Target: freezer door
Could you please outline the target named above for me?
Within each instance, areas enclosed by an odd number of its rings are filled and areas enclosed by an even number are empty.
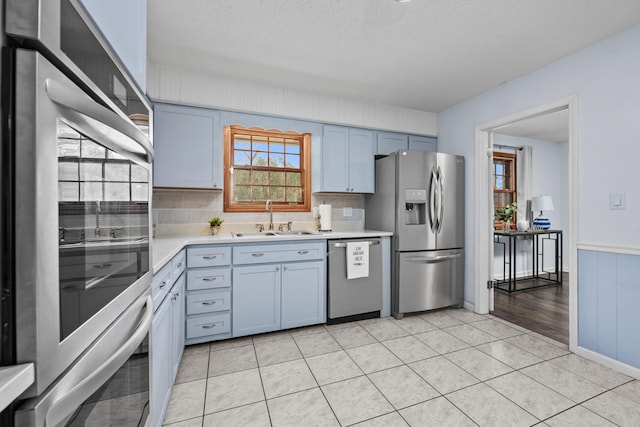
[[[402,150],[397,152],[396,165],[397,182],[396,227],[396,250],[403,251],[411,251],[436,249],[436,238],[433,215],[430,209],[432,188],[435,184],[434,176],[437,166],[436,153],[417,151]]]
[[[437,189],[433,192],[436,199],[435,208],[435,214],[438,219],[437,238],[437,249],[464,248],[465,224],[465,165],[463,157],[442,153],[437,153]]]
[[[400,317],[406,313],[435,309],[462,304],[464,287],[464,250],[446,250],[444,251],[426,251],[401,253],[396,251],[396,278],[392,294],[392,300],[393,316]]]

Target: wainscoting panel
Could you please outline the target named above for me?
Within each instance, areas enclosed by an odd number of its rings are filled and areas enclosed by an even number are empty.
[[[578,253],[578,345],[636,368],[640,367],[640,256],[626,253],[618,253],[614,250],[599,251],[580,249]]]

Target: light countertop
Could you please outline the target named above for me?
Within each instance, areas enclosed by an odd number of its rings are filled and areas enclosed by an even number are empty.
[[[225,233],[217,235],[189,235],[161,236],[152,239],[152,253],[153,273],[156,273],[182,249],[189,245],[222,244],[263,243],[290,241],[319,240],[376,237],[392,236],[393,233],[389,232],[372,230],[365,230],[363,231],[347,231],[325,232],[315,234],[305,235],[261,236],[234,237],[234,235],[229,233]]]

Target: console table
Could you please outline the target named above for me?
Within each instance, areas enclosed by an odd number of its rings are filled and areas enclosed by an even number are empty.
[[[563,235],[561,230],[544,230],[508,231],[494,231],[494,245],[503,245],[503,279],[494,281],[494,287],[509,293],[522,290],[553,285],[562,284],[562,269]],[[524,277],[517,277],[517,268],[516,261],[517,257],[516,244],[518,237],[532,240],[532,275]],[[545,270],[544,260],[545,241],[553,242],[554,249],[554,264],[551,270]],[[537,285],[518,289],[518,282],[530,279],[539,279],[543,282]]]

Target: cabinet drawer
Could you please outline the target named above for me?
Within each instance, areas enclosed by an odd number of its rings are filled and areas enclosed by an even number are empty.
[[[157,274],[155,274],[152,280],[152,294],[154,310],[157,310],[163,300],[171,288],[173,282],[172,277],[172,268],[171,263],[167,263]]]
[[[209,267],[227,265],[231,265],[231,250],[229,247],[211,246],[204,247],[196,247],[188,248],[187,256],[188,268],[197,267]]]
[[[231,267],[223,267],[221,268],[214,268],[192,269],[188,270],[187,275],[187,289],[190,290],[211,289],[231,286]]]
[[[313,241],[311,242],[288,244],[273,244],[246,246],[237,246],[233,248],[233,252],[234,264],[248,264],[299,261],[303,261],[317,259],[324,259],[326,250],[325,241]]]
[[[231,305],[231,295],[230,291],[224,291],[220,292],[213,292],[191,293],[187,294],[186,311],[187,315],[195,314],[208,313],[229,310]]]
[[[210,314],[193,316],[186,319],[186,335],[187,339],[230,332],[230,313],[222,313],[220,314]]]
[[[183,250],[175,256],[171,261],[173,273],[173,278],[178,278],[181,274],[186,268],[186,252],[187,251]]]

